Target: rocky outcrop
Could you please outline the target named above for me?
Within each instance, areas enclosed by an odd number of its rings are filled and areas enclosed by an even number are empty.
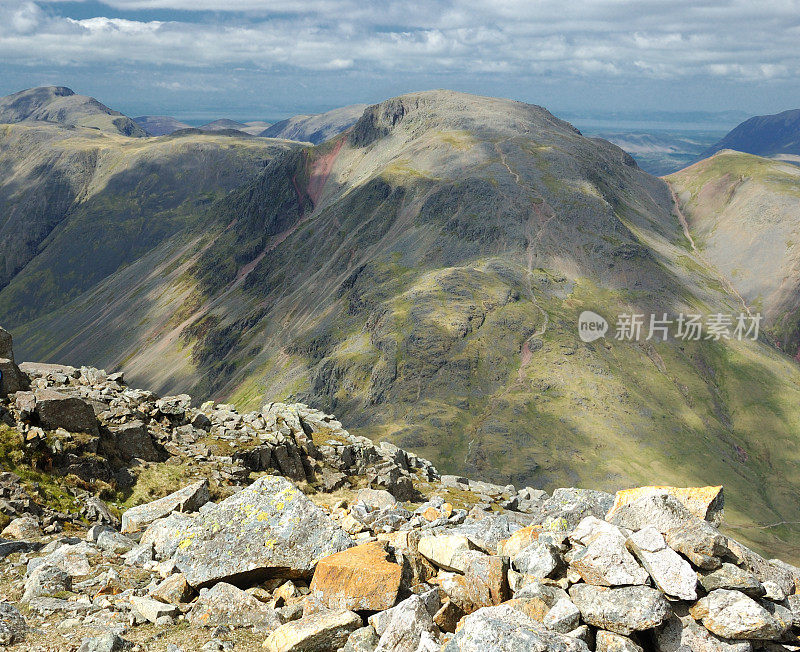
[[[10,575],[8,595],[24,608],[33,630],[12,604],[0,603],[0,642],[36,640],[46,622],[104,623],[116,637],[86,636],[82,649],[143,645],[148,627],[164,628],[177,641],[206,640],[202,649],[224,649],[234,636],[237,650],[383,652],[563,650],[772,652],[800,644],[800,603],[795,582],[800,569],[762,556],[721,533],[721,488],[642,487],[611,494],[576,488],[558,489],[550,496],[534,489],[495,485],[458,476],[441,477],[429,462],[401,449],[352,436],[333,417],[300,404],[273,403],[243,415],[230,405],[207,403],[195,409],[189,396],[161,397],[125,386],[121,376],[89,368],[20,365],[33,388],[0,401],[5,420],[18,431],[23,463],[36,463],[31,453],[61,441],[61,457],[50,448],[53,478],[90,460],[114,477],[144,469],[169,469],[193,461],[192,474],[174,492],[115,513],[115,508],[84,488],[74,512],[58,512],[30,492],[18,474],[0,473],[0,508],[10,519],[0,541],[0,570],[19,569],[25,577]],[[96,432],[79,432],[77,420],[50,430],[37,414],[40,397],[58,393],[92,411]],[[137,456],[151,446],[162,462]],[[129,429],[138,443],[118,440]],[[70,537],[58,533],[62,525],[70,527]],[[65,630],[49,627],[55,637]]]

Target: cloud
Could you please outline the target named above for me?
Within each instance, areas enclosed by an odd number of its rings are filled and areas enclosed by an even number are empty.
[[[348,0],[288,0],[266,3],[261,0],[102,0],[106,14],[83,19],[67,15],[70,6],[54,1],[5,0],[0,8],[0,59],[20,67],[125,64],[181,67],[187,69],[239,66],[264,70],[293,70],[443,73],[486,75],[544,74],[571,77],[677,79],[702,76],[730,80],[793,79],[800,17],[800,0],[775,0],[771,2],[663,0],[494,0],[411,0],[407,2]],[[145,20],[146,10],[169,10],[172,20]]]

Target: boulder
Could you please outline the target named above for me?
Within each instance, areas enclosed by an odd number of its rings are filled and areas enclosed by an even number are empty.
[[[562,531],[571,531],[587,516],[594,516],[602,520],[613,506],[614,496],[604,492],[584,489],[568,488],[559,488],[554,491],[552,496],[543,503],[541,510],[535,520],[536,524],[542,525],[545,530]]]
[[[723,486],[714,486],[682,488],[666,486],[648,486],[618,491],[615,497],[614,503],[607,515],[608,519],[622,507],[643,497],[654,495],[670,495],[676,498],[686,507],[689,512],[698,518],[711,522],[714,526],[718,526],[720,522],[724,505]]]
[[[24,593],[20,602],[29,603],[32,599],[44,596],[54,596],[64,592],[72,591],[72,579],[71,575],[58,567],[47,565],[42,565],[35,569],[26,580],[24,586]]]
[[[697,575],[688,562],[667,546],[663,536],[655,528],[649,527],[632,534],[627,541],[627,546],[639,560],[658,588],[664,593],[672,597],[694,602],[697,598]]]
[[[34,392],[36,401],[35,413],[42,428],[49,430],[62,428],[70,432],[83,432],[98,435],[98,423],[92,406],[81,398],[51,389],[39,389]]]
[[[470,594],[470,598],[473,603],[480,606],[497,606],[509,598],[509,589],[507,577],[508,565],[507,558],[482,554],[478,553],[471,556],[466,565],[464,575]]]
[[[149,592],[151,598],[170,604],[177,604],[190,601],[194,592],[186,580],[185,576],[181,573],[174,573],[163,580]]]
[[[204,479],[193,483],[165,497],[152,502],[134,507],[125,511],[122,516],[122,532],[137,532],[158,519],[165,517],[174,512],[193,512],[209,501],[208,480]]]
[[[434,639],[438,634],[438,630],[423,598],[417,595],[412,595],[391,610],[391,616],[379,632],[380,636],[379,643],[375,652],[404,652],[408,650],[418,650],[425,634]]]
[[[466,537],[477,547],[489,554],[495,554],[501,541],[508,539],[523,526],[514,521],[506,514],[488,514],[478,521],[470,520],[451,530],[452,534],[458,534]]]
[[[585,622],[596,627],[627,636],[636,631],[651,629],[661,624],[668,616],[670,612],[669,604],[659,591],[645,586],[636,586],[609,588],[584,584],[576,584],[569,589],[570,598],[580,611]]]
[[[4,358],[14,362],[13,345],[13,339],[11,334],[0,326],[0,358]]]
[[[463,572],[464,568],[455,568],[454,563],[458,564],[458,553],[470,550],[475,548],[466,536],[450,534],[423,536],[418,542],[418,552],[435,565],[446,570]]]
[[[357,495],[357,501],[363,503],[373,509],[381,509],[393,507],[398,504],[398,500],[391,494],[387,491],[378,489],[364,488],[359,491]]]
[[[13,360],[0,356],[0,396],[8,396],[28,389],[29,385],[28,378],[22,373]]]
[[[788,609],[769,603],[769,609],[739,591],[716,589],[700,600],[691,607],[690,613],[693,618],[702,622],[706,629],[722,638],[756,640],[754,639],[777,640],[791,627],[793,617]]]
[[[657,652],[752,652],[752,644],[748,641],[735,641],[717,637],[695,621],[688,613],[685,608],[679,608],[660,627],[655,630],[654,639]]]
[[[178,614],[179,610],[177,606],[167,604],[149,597],[131,596],[130,603],[133,609],[144,618],[152,623],[156,623],[158,619],[164,616],[172,617]]]
[[[560,598],[553,606],[543,618],[542,622],[548,629],[565,634],[570,632],[580,625],[581,614],[577,607],[567,598]]]
[[[638,645],[628,637],[603,630],[597,632],[595,639],[595,652],[644,652],[643,648]]]
[[[385,547],[377,542],[370,542],[331,555],[320,560],[316,567],[310,587],[312,595],[322,604],[331,609],[341,609],[357,611],[381,611],[392,607],[396,601],[400,590],[403,571],[401,566],[389,560]]]
[[[43,533],[37,519],[30,516],[23,516],[14,519],[4,528],[0,534],[3,537],[17,540],[34,539],[41,537]]]
[[[179,512],[175,512],[165,517],[157,519],[149,525],[142,535],[140,544],[151,547],[153,558],[164,561],[173,557],[181,540],[176,538],[175,533],[183,530],[194,524],[194,516]]]
[[[764,595],[765,591],[764,587],[754,574],[730,563],[725,562],[717,570],[698,573],[700,583],[707,592],[711,592],[717,589],[739,590],[753,597],[760,597]]]
[[[542,527],[537,525],[532,525],[520,529],[512,533],[510,537],[501,541],[498,547],[497,553],[508,557],[513,558],[525,548],[538,540],[539,535],[542,531]]]
[[[134,648],[134,644],[113,632],[107,632],[98,636],[86,639],[78,650],[78,652],[122,652]]]
[[[288,578],[310,576],[319,560],[353,546],[349,536],[324,512],[285,478],[265,475],[246,488],[201,513],[186,527],[174,532],[174,539],[179,542],[174,557],[177,567],[195,588],[223,580],[256,579],[270,575],[280,575]]]
[[[555,574],[562,566],[562,561],[560,552],[558,548],[551,544],[546,542],[537,540],[514,557],[513,561],[513,565],[516,570],[522,574],[529,575],[539,578],[549,577]]]
[[[555,632],[549,631],[541,624],[527,617],[520,612],[506,605],[481,608],[465,618],[460,628],[455,634],[442,648],[442,652],[518,652],[588,652],[589,649],[583,641]]]
[[[626,546],[626,537],[615,527],[590,515],[583,519],[571,537],[585,546],[575,552],[570,562],[570,568],[578,572],[586,583],[601,586],[642,585],[647,582],[648,574],[637,562]]]
[[[721,557],[730,554],[727,539],[707,522],[696,517],[676,498],[668,494],[650,494],[621,506],[607,519],[613,524],[635,531],[651,526],[664,536],[669,547],[685,556],[697,567],[710,570],[721,566]]]
[[[25,619],[19,611],[12,605],[5,602],[0,602],[0,644],[7,645],[20,642],[25,639],[28,628]]]
[[[374,652],[379,642],[379,638],[374,629],[370,626],[363,627],[352,632],[349,636],[342,652]]]
[[[135,541],[120,533],[110,530],[104,530],[99,535],[97,541],[97,546],[108,552],[121,555],[133,550],[137,545]]]
[[[135,458],[147,461],[160,461],[162,457],[155,446],[153,440],[144,423],[138,419],[119,425],[109,426],[113,447],[123,460],[128,461]]]
[[[93,559],[100,554],[97,548],[84,542],[79,543],[62,545],[45,556],[29,560],[27,568],[29,577],[38,567],[47,565],[56,567],[61,569],[73,577],[85,576],[90,574],[94,566]]]
[[[344,646],[351,633],[362,627],[362,620],[357,614],[351,611],[341,610],[330,611],[326,610],[282,625],[272,632],[264,643],[264,648],[269,652],[321,652],[329,650],[337,650]]]
[[[209,589],[202,589],[198,598],[195,602],[188,617],[189,622],[193,625],[207,627],[226,626],[251,628],[255,631],[266,633],[274,631],[283,624],[277,611],[246,592],[230,584],[219,582]]]

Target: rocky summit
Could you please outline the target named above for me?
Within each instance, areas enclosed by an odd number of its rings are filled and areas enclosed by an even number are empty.
[[[163,396],[127,386],[122,375],[92,368],[15,362],[10,335],[0,329],[4,360],[0,402],[0,520],[0,643],[10,649],[94,652],[125,650],[268,650],[272,652],[504,652],[543,651],[769,652],[800,649],[800,568],[762,556],[720,531],[724,524],[722,487],[626,487],[614,494],[583,488],[561,488],[550,494],[532,487],[502,486],[439,472],[429,461],[394,446],[351,435],[334,417],[302,404],[269,403],[244,415],[230,405],[207,402],[196,408],[188,395]]]

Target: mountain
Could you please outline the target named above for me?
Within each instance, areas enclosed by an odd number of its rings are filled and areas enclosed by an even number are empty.
[[[261,136],[279,138],[319,144],[332,138],[352,126],[361,116],[367,105],[358,104],[335,109],[324,113],[309,115],[298,115],[274,124],[260,134]]]
[[[641,168],[651,174],[659,176],[678,171],[696,160],[720,136],[717,132],[666,130],[652,131],[607,131],[591,132],[594,136],[603,138],[617,145],[633,156]]]
[[[795,363],[764,341],[618,341],[612,335],[618,314],[739,313],[745,309],[727,278],[689,246],[666,183],[641,171],[628,153],[600,138],[588,138],[539,106],[438,90],[401,96],[367,108],[351,129],[317,147],[279,143],[258,174],[230,192],[219,193],[156,241],[128,233],[119,241],[153,244],[130,252],[122,264],[100,265],[107,229],[95,230],[95,219],[84,219],[78,237],[51,237],[0,293],[0,321],[13,329],[22,357],[120,368],[160,392],[192,391],[249,408],[269,397],[306,402],[340,414],[359,435],[392,442],[431,458],[442,470],[545,489],[578,484],[611,491],[634,484],[725,484],[730,490],[729,519],[753,545],[795,554],[795,525],[764,526],[800,520],[798,482],[790,456],[800,415],[800,375]],[[607,338],[586,344],[578,336],[577,319],[586,309],[604,315],[611,325]],[[142,214],[141,229],[159,223]]]
[[[188,124],[181,122],[170,116],[140,116],[133,119],[135,122],[150,135],[155,136],[160,136],[167,135],[179,130],[191,128]]]
[[[796,236],[800,223],[800,166],[730,150],[722,150],[711,157],[667,178],[675,190],[695,243],[704,259],[721,272],[747,304],[756,308],[764,315],[765,327],[780,347],[795,357],[800,356],[800,247]]]
[[[142,128],[128,117],[107,107],[93,98],[75,94],[70,88],[53,86],[30,89],[0,98],[0,124],[6,123],[10,124],[37,121],[54,123],[65,126],[92,128],[103,132],[135,137],[142,137],[146,135]]]
[[[91,115],[88,121],[56,99],[64,123],[51,121],[53,106],[34,109],[30,99],[24,112],[22,97],[42,98],[42,88],[1,99],[4,120],[25,117],[11,124],[0,125],[0,258],[0,286],[3,290],[2,311],[28,315],[59,306],[113,272],[134,261],[191,223],[198,227],[211,202],[257,174],[275,153],[298,147],[286,142],[260,139],[223,137],[194,130],[181,135],[152,138],[129,137],[118,131],[79,126],[71,122],[97,122]],[[101,104],[56,89],[49,94],[91,109]],[[115,111],[102,116],[116,116]]]
[[[243,131],[249,127],[246,124],[232,120],[226,119],[218,119],[198,127],[202,131],[210,132],[234,130]]]
[[[772,115],[756,116],[745,121],[733,129],[721,140],[701,154],[701,158],[706,158],[723,149],[729,149],[762,156],[774,156],[782,154],[800,155],[800,109],[795,109]]]

